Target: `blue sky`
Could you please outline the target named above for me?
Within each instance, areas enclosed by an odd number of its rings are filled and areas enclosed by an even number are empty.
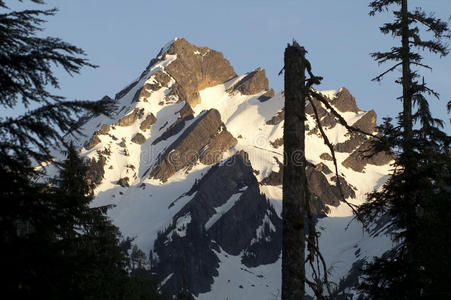
[[[232,64],[239,75],[260,66],[266,69],[271,86],[278,92],[283,88],[283,76],[277,75],[283,64],[283,51],[288,42],[295,39],[307,49],[314,73],[325,78],[319,89],[334,89],[346,86],[356,98],[360,108],[366,110],[373,109],[377,112],[379,121],[382,116],[394,116],[401,108],[400,102],[394,99],[400,95],[400,87],[392,83],[396,76],[389,77],[381,83],[370,82],[371,78],[386,69],[370,59],[369,53],[379,50],[385,50],[400,42],[379,33],[378,28],[382,23],[390,20],[390,14],[368,17],[368,0],[326,0],[270,1],[260,0],[234,1],[195,0],[187,1],[146,1],[142,0],[120,1],[115,0],[69,1],[47,0],[47,7],[59,7],[59,13],[46,24],[44,34],[59,37],[84,49],[92,63],[99,65],[97,69],[84,69],[79,76],[69,77],[58,71],[61,82],[60,94],[71,99],[99,99],[106,94],[112,96],[128,83],[138,76],[163,45],[174,37],[182,37],[199,46],[205,46],[221,51]],[[431,107],[437,117],[448,120],[445,103],[451,99],[451,55],[442,59],[427,55],[425,61],[433,67],[433,71],[424,71],[425,80],[441,94],[441,102],[431,101]],[[447,20],[451,13],[451,0],[409,1],[411,7],[421,5],[428,11],[435,11],[437,16]],[[14,4],[14,8],[31,7],[26,0],[24,4]],[[447,132],[451,133],[451,126],[447,125]]]

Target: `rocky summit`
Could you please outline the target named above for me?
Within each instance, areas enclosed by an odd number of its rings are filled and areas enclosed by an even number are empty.
[[[90,182],[96,186],[94,205],[115,204],[109,215],[125,236],[135,237],[135,242],[150,258],[150,268],[159,281],[160,289],[175,295],[184,286],[197,299],[272,299],[280,295],[281,279],[281,219],[284,107],[283,92],[273,93],[263,68],[256,68],[248,73],[237,75],[228,60],[219,51],[193,45],[184,39],[174,39],[163,48],[138,78],[115,95],[117,109],[113,117],[95,116],[85,119],[80,133],[70,133],[65,137],[77,145],[82,156],[90,160]],[[390,245],[390,239],[384,236],[373,238],[364,235],[360,224],[353,219],[351,209],[341,201],[334,164],[328,149],[322,139],[311,108],[307,105],[306,136],[306,152],[295,159],[306,157],[308,182],[315,199],[311,208],[321,232],[320,246],[330,271],[329,279],[338,284],[342,278],[347,278],[345,289],[352,292],[352,283],[359,279],[355,275],[355,263],[383,253]],[[371,157],[365,155],[371,142],[365,134],[349,132],[315,99],[325,131],[336,150],[340,180],[347,202],[357,205],[363,202],[367,193],[379,188],[386,179],[393,156],[384,153]],[[369,133],[377,134],[375,111],[363,112],[347,88],[321,92],[349,124]]]

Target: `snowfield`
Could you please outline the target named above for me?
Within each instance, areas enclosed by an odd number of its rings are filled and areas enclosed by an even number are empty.
[[[283,162],[283,146],[274,147],[273,142],[283,137],[283,120],[274,126],[266,123],[284,108],[283,92],[279,92],[269,100],[262,102],[258,99],[264,92],[252,95],[244,95],[238,92],[227,92],[247,74],[239,76],[227,82],[200,91],[201,103],[193,107],[194,118],[187,121],[182,130],[166,139],[153,144],[162,133],[178,120],[185,103],[182,99],[166,98],[175,82],[171,80],[167,86],[136,100],[136,94],[147,84],[155,83],[154,73],[158,71],[165,72],[165,68],[177,59],[177,55],[163,55],[171,45],[172,41],[162,51],[158,61],[148,69],[132,84],[132,88],[117,100],[118,112],[112,119],[102,116],[93,117],[82,126],[82,135],[68,135],[67,139],[72,140],[81,150],[82,157],[97,158],[97,151],[111,149],[104,168],[104,178],[95,191],[94,206],[113,204],[114,208],[109,211],[109,215],[125,236],[135,237],[136,244],[147,254],[152,250],[158,234],[171,224],[176,213],[197,194],[187,194],[195,183],[203,177],[212,166],[199,163],[188,169],[181,170],[164,182],[148,177],[148,170],[156,166],[161,154],[206,110],[214,108],[218,110],[227,129],[238,141],[235,147],[225,152],[222,162],[241,150],[247,152],[256,177],[259,182],[274,172],[280,171],[278,161]],[[387,236],[371,237],[363,231],[361,224],[353,219],[352,210],[342,202],[338,207],[329,206],[330,212],[327,217],[320,219],[317,225],[321,233],[320,248],[327,262],[331,281],[338,283],[348,272],[356,260],[380,255],[391,247],[391,241]],[[241,262],[241,255],[233,256],[221,249],[217,254],[220,265],[210,292],[198,295],[197,299],[279,299],[281,286],[281,257],[275,263],[247,269]],[[341,165],[349,154],[337,152],[339,172],[351,186],[355,187],[356,199],[346,199],[355,206],[364,203],[367,193],[380,188],[385,181],[390,170],[390,164],[382,166],[367,165],[363,173],[354,171]],[[321,154],[330,152],[318,134],[306,135],[306,159],[313,164],[323,163],[332,171],[334,167],[332,162],[320,158]],[[260,192],[267,197],[280,217],[282,207],[282,186],[260,185]],[[245,190],[235,194],[222,206],[216,208],[216,212],[205,225],[206,231],[232,208]],[[338,124],[331,128],[327,128],[326,133],[333,144],[343,142],[348,138],[347,131],[342,125]],[[88,151],[83,146],[103,124],[112,125],[107,135],[99,135],[101,142]],[[183,238],[186,234],[186,228],[192,217],[188,214],[177,219],[173,233]],[[115,125],[120,118],[133,113],[135,109],[142,110],[143,117],[129,126]],[[140,129],[140,122],[150,114],[156,116],[156,121],[146,132]],[[344,112],[344,117],[350,125],[364,116],[365,112]],[[140,145],[130,141],[138,133],[143,134],[147,141]],[[337,97],[340,89],[321,92],[325,96],[332,100]],[[128,176],[130,187],[123,187],[117,184],[118,180]],[[307,123],[310,128],[316,127],[313,118],[308,116]],[[171,274],[160,283],[162,287],[171,278]],[[331,184],[334,174],[325,176]],[[125,140],[125,148],[119,144]],[[271,220],[264,220],[271,226]],[[124,154],[126,148],[128,155]]]

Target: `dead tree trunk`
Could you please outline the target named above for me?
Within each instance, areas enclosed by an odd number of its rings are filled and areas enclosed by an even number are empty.
[[[282,276],[282,300],[304,299],[305,289],[305,234],[304,230],[306,174],[305,169],[305,127],[304,123],[305,119],[305,50],[294,41],[292,45],[288,45],[284,52],[285,84],[284,88],[285,98],[284,148],[283,189],[283,206],[282,210],[283,224]]]

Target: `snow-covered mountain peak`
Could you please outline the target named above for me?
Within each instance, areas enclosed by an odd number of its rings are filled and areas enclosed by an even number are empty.
[[[281,218],[284,106],[283,92],[275,93],[270,87],[264,69],[257,68],[243,75],[237,75],[227,59],[219,51],[193,45],[181,37],[167,44],[139,77],[115,96],[118,108],[113,118],[98,116],[87,120],[82,127],[82,135],[68,135],[79,147],[82,155],[91,161],[90,180],[96,185],[94,205],[115,204],[109,215],[126,236],[136,237],[136,244],[152,257],[152,269],[162,284],[161,288],[172,293],[181,288],[184,277],[189,279],[187,284],[191,292],[200,299],[229,298],[233,299],[270,298],[280,287]],[[353,213],[341,202],[329,150],[322,140],[314,119],[311,107],[307,106],[306,154],[308,182],[314,196],[313,213],[319,216],[327,216],[319,221],[324,230],[324,236],[342,236],[340,247],[331,246],[325,258],[336,271],[330,276],[334,281],[346,275],[355,259],[379,253],[373,248],[364,248],[371,242],[357,233],[360,226],[354,222],[350,227],[353,233],[345,232],[345,228]],[[330,141],[335,144],[343,189],[348,201],[358,204],[365,200],[365,194],[380,186],[385,180],[391,159],[389,155],[379,154],[371,158],[362,157],[361,152],[369,146],[368,138],[360,134],[351,134],[318,102],[318,112]],[[364,112],[357,107],[356,100],[345,87],[337,90],[321,92],[349,123],[368,132],[376,132],[376,115],[374,111]],[[364,245],[356,258],[354,245]],[[326,241],[323,237],[320,242],[327,244],[332,238]]]

